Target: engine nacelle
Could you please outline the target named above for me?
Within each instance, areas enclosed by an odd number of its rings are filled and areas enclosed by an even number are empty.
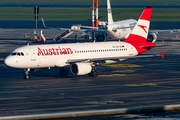
[[[90,63],[75,63],[71,65],[70,68],[71,72],[75,75],[84,75],[90,73],[92,71],[92,67]]]
[[[157,35],[154,33],[149,33],[148,35],[147,42],[151,42],[154,43],[157,39]]]

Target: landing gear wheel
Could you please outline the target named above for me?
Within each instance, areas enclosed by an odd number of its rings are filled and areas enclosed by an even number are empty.
[[[28,75],[23,75],[25,76],[22,78],[27,79],[30,77]]]
[[[23,77],[24,79],[28,79],[29,78],[29,74],[28,76],[30,70],[29,67],[28,69],[24,69],[25,71],[25,75]]]
[[[67,76],[68,74],[68,70],[66,69],[60,69],[59,73],[60,73],[61,76]]]
[[[91,73],[89,73],[89,76],[92,77],[97,77],[98,75],[97,71],[91,71]]]

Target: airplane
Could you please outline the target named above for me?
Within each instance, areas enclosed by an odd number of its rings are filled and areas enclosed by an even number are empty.
[[[111,8],[110,0],[107,0],[107,17],[108,19],[106,27],[105,25],[106,30],[105,28],[107,34],[113,39],[123,40],[127,38],[133,29],[137,22],[135,19],[129,19],[117,21],[114,22],[113,20]]]
[[[102,29],[102,27],[94,27],[93,26],[94,30],[91,30],[92,27],[90,26],[82,26],[80,25],[76,26],[72,26],[71,29],[67,28],[58,28],[56,29],[66,30],[63,34],[57,37],[58,38],[63,38],[67,37],[72,34],[72,33],[76,31],[81,32],[79,31],[88,32],[95,32],[96,34],[96,41],[106,41],[107,35],[112,39],[115,40],[123,40],[127,38],[133,29],[135,25],[137,22],[137,20],[133,19],[129,19],[117,21],[113,21],[112,13],[111,8],[110,0],[107,0],[107,13],[108,21],[104,23],[105,24],[101,26],[105,27]],[[157,38],[157,34],[164,32],[172,32],[170,33],[177,31],[177,32],[180,31],[179,29],[173,29],[171,30],[149,30],[148,36],[147,38],[147,42],[156,42]],[[45,24],[44,20],[42,19],[43,24],[45,28],[51,29],[51,27],[47,27]],[[56,41],[60,40],[62,39],[57,39]],[[82,28],[87,28],[85,29],[80,29]],[[54,27],[53,29],[55,29]],[[100,24],[100,21],[99,22]]]
[[[48,29],[56,29],[65,30],[62,34],[55,38],[54,41],[58,42],[56,41],[62,40],[67,37],[73,33],[78,32],[93,32],[95,33],[96,41],[106,41],[107,35],[111,38],[117,40],[122,40],[126,39],[133,29],[135,25],[138,22],[134,19],[129,19],[117,21],[114,22],[113,19],[111,9],[111,5],[109,0],[107,0],[107,11],[108,21],[104,23],[103,27],[99,27],[83,26],[79,24],[77,25],[72,25],[71,28],[56,28],[48,27],[46,26],[43,17],[42,20],[43,26]],[[149,33],[148,36],[147,41],[150,42],[155,42],[157,39],[157,37],[155,33]],[[99,23],[100,25],[100,20]],[[93,28],[94,30],[91,29]],[[85,29],[82,29],[83,28]]]
[[[98,72],[96,70],[96,66],[102,63],[116,63],[123,59],[134,58],[149,57],[160,56],[164,57],[164,54],[156,55],[143,55],[142,53],[146,52],[157,45],[151,42],[146,41],[148,34],[150,21],[152,12],[152,8],[149,6],[144,9],[139,19],[128,38],[123,41],[113,41],[99,42],[79,43],[57,44],[59,43],[53,44],[31,45],[29,45],[17,48],[12,52],[5,58],[4,63],[8,66],[14,68],[24,69],[25,71],[24,79],[29,79],[29,71],[32,69],[39,69],[55,67],[60,67],[60,75],[64,76],[68,75],[68,70],[63,67],[70,67],[70,70],[73,75],[84,75],[88,74],[90,76],[94,77],[98,76]]]
[[[133,28],[137,22],[135,19],[131,19],[116,21],[114,22],[113,20],[111,8],[110,0],[107,0],[107,7],[108,21],[106,27],[105,25],[106,29],[106,33],[113,39],[118,40],[123,40],[127,38],[133,29]],[[147,38],[147,42],[152,42],[152,43],[156,42],[157,38],[157,34],[164,32],[172,32],[170,33],[177,31],[177,32],[180,31],[179,29],[173,29],[171,30],[149,30],[148,36]]]

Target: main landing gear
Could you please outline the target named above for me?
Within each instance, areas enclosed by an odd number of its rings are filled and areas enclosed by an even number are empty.
[[[93,64],[91,72],[88,74],[90,77],[97,77],[98,76],[98,72],[96,70],[95,64],[94,66]]]
[[[67,76],[68,74],[68,70],[64,68],[62,68],[61,70],[60,68],[59,74],[62,76]]]
[[[98,76],[98,72],[96,70],[92,70],[88,75],[91,77],[97,77]]]
[[[22,78],[27,79],[29,78],[29,74],[28,76],[30,69],[29,67],[28,69],[24,69],[25,73],[24,77]]]

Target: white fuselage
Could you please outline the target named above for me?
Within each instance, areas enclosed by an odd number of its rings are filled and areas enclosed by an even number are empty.
[[[117,39],[122,40],[127,38],[133,29],[137,21],[133,19],[127,19],[129,20],[124,20],[111,23],[113,24],[107,25],[106,32],[112,39]]]
[[[14,50],[5,60],[6,65],[16,68],[37,68],[58,67],[63,67],[69,65],[71,64],[68,64],[72,61],[73,62],[84,62],[87,60],[109,60],[120,57],[135,56],[138,54],[138,53],[135,47],[128,43],[124,42],[97,42],[95,43],[85,43],[65,44],[59,44],[39,45],[33,45],[20,47]]]

